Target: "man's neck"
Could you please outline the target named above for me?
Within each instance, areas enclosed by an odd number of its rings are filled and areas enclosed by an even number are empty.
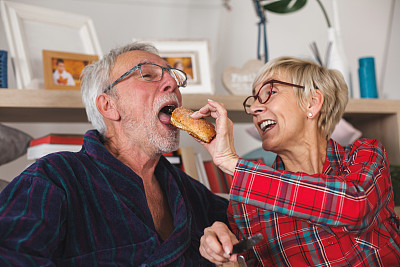
[[[134,171],[139,176],[142,178],[144,188],[148,206],[152,215],[153,221],[157,232],[164,241],[174,231],[173,217],[168,203],[168,199],[165,193],[155,175],[155,169],[160,159],[160,155],[154,153],[142,146],[142,143],[133,142],[124,138],[123,136],[115,136],[108,134],[104,144],[108,151],[123,163]]]
[[[149,149],[143,146],[143,142],[134,142],[123,136],[118,135],[114,135],[108,134],[104,143],[104,145],[111,154],[134,171],[138,175],[145,181],[151,181],[154,174],[155,168],[160,158],[160,155],[156,154]]]

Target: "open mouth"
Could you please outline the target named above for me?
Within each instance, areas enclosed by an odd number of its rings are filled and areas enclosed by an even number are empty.
[[[174,105],[165,105],[160,111],[158,116],[160,121],[164,124],[170,124],[170,120],[173,110],[177,107]]]
[[[260,129],[264,132],[270,129],[274,126],[276,125],[276,121],[268,120],[267,121],[263,121],[263,122],[259,124]]]
[[[171,116],[173,111],[175,108],[175,106],[173,105],[168,105],[164,107],[160,110],[161,113],[165,113],[167,115]]]

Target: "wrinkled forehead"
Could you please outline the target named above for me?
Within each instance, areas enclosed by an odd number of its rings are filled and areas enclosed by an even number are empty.
[[[138,50],[129,51],[118,56],[115,61],[111,70],[110,76],[115,79],[122,75],[127,71],[133,67],[140,63],[154,63],[163,66],[168,67],[167,63],[164,59],[157,55],[146,51]]]

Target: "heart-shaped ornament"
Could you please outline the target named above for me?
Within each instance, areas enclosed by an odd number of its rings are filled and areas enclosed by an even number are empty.
[[[234,95],[251,95],[252,89],[252,84],[254,80],[256,75],[260,69],[264,64],[261,60],[253,59],[246,62],[242,68],[234,67],[229,67],[223,72],[222,79],[223,84],[230,93]]]

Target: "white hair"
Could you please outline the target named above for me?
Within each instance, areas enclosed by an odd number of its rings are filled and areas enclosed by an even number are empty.
[[[137,50],[144,51],[158,55],[158,50],[153,45],[146,43],[142,43],[134,42],[136,43],[131,43],[124,46],[113,49],[100,60],[92,64],[86,66],[83,70],[81,76],[82,81],[81,86],[82,100],[85,107],[88,119],[96,130],[98,130],[101,135],[104,136],[106,131],[106,125],[103,117],[96,107],[96,100],[99,95],[103,93],[105,89],[111,84],[110,76],[116,60],[118,56],[127,52]],[[116,92],[111,88],[109,94],[113,95]]]

